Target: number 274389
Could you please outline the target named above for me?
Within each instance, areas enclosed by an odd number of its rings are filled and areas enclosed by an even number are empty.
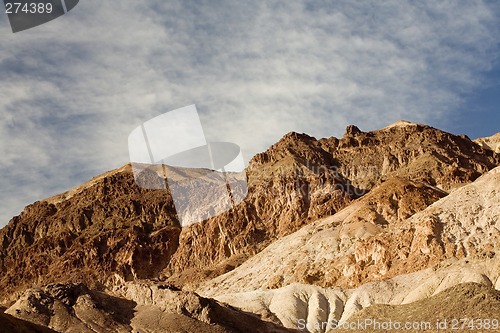
[[[50,14],[53,9],[52,3],[27,3],[16,2],[12,3],[6,3],[6,14],[16,14],[20,13],[29,14]]]

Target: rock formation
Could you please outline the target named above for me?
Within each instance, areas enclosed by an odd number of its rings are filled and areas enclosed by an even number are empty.
[[[151,286],[146,283],[131,283],[121,286],[120,291],[129,298],[124,298],[90,290],[81,284],[59,284],[49,285],[43,288],[28,289],[5,313],[39,325],[43,327],[49,327],[57,332],[80,332],[84,333],[105,332],[149,332],[153,333],[176,332],[183,330],[191,332],[216,332],[225,333],[248,332],[254,329],[260,332],[293,332],[280,326],[261,320],[255,315],[245,314],[212,300],[203,298],[193,293],[171,290],[163,285]]]
[[[370,195],[379,195],[376,188],[364,197],[333,216],[313,223],[290,235],[277,241],[233,271],[207,282],[198,289],[201,294],[218,299],[250,312],[276,318],[287,327],[293,328],[301,320],[345,321],[358,311],[373,304],[391,304],[395,305],[418,301],[461,283],[474,282],[500,289],[500,191],[500,166],[471,183],[457,190],[403,221],[393,221],[383,231],[360,224],[354,228],[349,228],[370,201]],[[304,276],[313,276],[310,280],[299,280]],[[324,309],[330,309],[330,313],[323,313]],[[376,208],[382,210],[383,202]]]
[[[497,153],[500,153],[500,132],[488,137],[475,139],[474,142],[478,143],[481,147],[492,150],[493,151]]]
[[[332,318],[344,321],[361,309],[376,303],[401,304],[405,301],[424,299],[444,286],[451,287],[466,281],[499,287],[498,276],[490,269],[497,266],[499,219],[498,204],[499,172],[500,156],[493,137],[472,141],[465,136],[457,136],[428,126],[400,121],[380,130],[365,132],[350,125],[342,138],[316,139],[305,134],[289,133],[266,151],[253,157],[247,169],[248,195],[236,208],[197,224],[181,228],[169,190],[147,190],[136,185],[130,165],[105,173],[67,192],[32,204],[0,231],[0,300],[9,308],[1,319],[24,330],[27,321],[62,332],[93,330],[100,332],[111,326],[115,331],[154,331],[153,325],[175,331],[173,320],[189,331],[217,330],[221,332],[245,331],[254,326],[266,331],[294,329],[298,319]],[[426,279],[434,283],[424,290],[412,290],[411,279]],[[455,280],[450,273],[458,267],[470,274]],[[193,200],[203,205],[203,199],[193,195]],[[226,302],[236,307],[227,306],[210,298]],[[109,304],[114,302],[119,306],[114,311]],[[155,177],[146,181],[166,181]],[[214,313],[227,319],[211,317]],[[259,315],[251,315],[236,308]]]

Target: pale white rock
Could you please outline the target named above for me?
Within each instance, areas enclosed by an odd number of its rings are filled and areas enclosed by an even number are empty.
[[[298,329],[300,323],[311,323],[310,332],[328,332],[328,330],[316,329],[314,323],[335,322],[342,324],[354,314],[360,310],[374,304],[384,304],[397,305],[411,303],[434,295],[460,283],[475,282],[491,287],[493,281],[500,281],[500,259],[497,255],[494,259],[474,260],[449,260],[444,262],[438,267],[430,268],[417,272],[401,275],[385,281],[367,283],[355,289],[323,288],[316,286],[295,283],[282,288],[271,290],[258,290],[241,293],[221,294],[215,299],[246,311],[258,314],[267,317],[275,317],[287,328]]]
[[[500,132],[489,137],[479,138],[475,140],[472,140],[484,148],[492,150],[498,153],[500,153]]]
[[[382,130],[387,129],[389,129],[395,127],[415,126],[417,126],[417,124],[409,121],[403,120],[399,120],[383,128]]]

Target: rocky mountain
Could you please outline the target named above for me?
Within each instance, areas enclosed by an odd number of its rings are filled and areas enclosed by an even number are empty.
[[[66,282],[81,281],[94,288],[105,282],[108,274],[117,274],[125,279],[152,278],[166,265],[177,247],[180,228],[175,218],[173,205],[167,191],[143,190],[135,185],[129,165],[97,177],[85,184],[60,195],[28,205],[20,216],[14,217],[8,225],[0,231],[0,259],[2,296],[19,296],[11,292],[20,291],[37,284],[43,285],[53,282]]]
[[[363,132],[354,126],[349,126],[343,138],[339,140],[333,138],[320,140],[327,151],[331,152],[334,158],[338,161],[339,172],[350,180],[352,184],[363,189],[370,189],[378,182],[385,180],[390,176],[397,175],[417,181],[422,182],[448,190],[458,187],[475,179],[480,175],[498,164],[498,156],[473,144],[469,138],[464,135],[458,136],[447,133],[428,126],[403,121],[399,121],[380,130],[369,132]]]
[[[214,326],[221,331],[246,331],[255,325],[265,331],[294,330],[302,309],[280,303],[277,310],[252,293],[273,298],[282,295],[293,304],[304,301],[317,319],[312,308],[324,313],[326,304],[340,320],[372,304],[387,302],[393,293],[383,284],[415,273],[415,279],[446,275],[448,271],[434,268],[445,262],[455,268],[467,261],[486,277],[451,281],[450,287],[462,282],[478,282],[495,286],[494,276],[476,260],[494,260],[498,242],[498,211],[497,172],[488,172],[500,164],[500,155],[489,145],[423,125],[400,121],[382,129],[366,133],[350,125],[342,138],[316,139],[305,134],[289,133],[266,151],[253,157],[247,169],[248,196],[233,209],[200,223],[181,228],[169,190],[142,189],[135,183],[130,164],[106,173],[62,194],[29,205],[0,232],[0,297],[10,315],[62,332],[89,329],[100,332],[111,326],[114,331],[154,332],[153,325],[175,332],[172,321],[184,326],[184,331],[202,331]],[[366,292],[370,301],[354,301],[355,290]],[[206,311],[236,320],[204,317],[198,314]],[[304,295],[303,291],[294,291],[308,288],[314,296],[290,296],[287,290]],[[394,298],[400,300],[411,284],[397,282],[405,286]],[[196,305],[193,313],[182,310],[185,302]],[[137,295],[162,295],[155,302]],[[109,309],[112,302],[122,305],[115,311]],[[383,291],[377,298],[370,285]],[[251,326],[237,326],[235,320]],[[349,307],[349,299],[357,305]],[[195,201],[204,199],[193,195]]]
[[[345,322],[356,312],[373,304],[386,304],[397,305],[418,301],[461,283],[474,282],[500,289],[500,186],[500,166],[471,183],[457,190],[404,220],[391,223],[383,230],[375,229],[373,220],[371,230],[362,223],[351,229],[352,221],[358,222],[357,216],[367,216],[363,213],[370,195],[376,195],[377,188],[334,216],[319,220],[286,237],[275,242],[263,251],[232,271],[205,283],[197,292],[215,298],[250,312],[277,318],[285,327],[296,327],[298,321],[330,321]],[[316,272],[316,280],[300,281],[300,276],[310,276],[309,270]],[[332,282],[331,275],[338,277]]]
[[[273,289],[296,282],[329,287],[337,286],[352,287],[376,278],[387,277],[388,272],[382,272],[380,267],[377,272],[368,272],[374,264],[393,263],[395,259],[383,257],[380,253],[378,258],[363,258],[362,249],[378,235],[388,233],[401,227],[407,218],[424,209],[437,200],[445,196],[445,192],[436,188],[399,178],[392,178],[375,188],[367,194],[336,214],[313,222],[294,233],[278,240],[234,270],[208,282],[203,284],[202,288],[211,294],[224,293],[255,290],[262,286]],[[386,251],[381,248],[380,252]]]
[[[475,140],[474,141],[484,148],[492,150],[498,153],[500,153],[500,133],[495,134],[489,137],[481,138],[479,138]]]
[[[470,182],[500,163],[500,156],[488,149],[484,149],[466,137],[453,135],[428,126],[401,121],[381,130],[364,133],[354,126],[349,126],[343,138],[316,139],[305,134],[289,133],[266,151],[253,157],[247,170],[249,181],[249,195],[237,211],[235,220],[231,219],[231,212],[184,230],[180,237],[179,248],[163,276],[178,284],[184,284],[188,281],[199,281],[231,269],[269,244],[273,240],[288,234],[316,219],[333,214],[377,185],[392,177],[398,177],[441,188],[445,190],[452,190]],[[248,239],[262,238],[257,247],[247,245]],[[210,267],[201,274],[197,273],[200,267]],[[227,269],[220,268],[216,263],[222,263]],[[209,235],[200,238],[195,235]],[[194,271],[185,267],[195,267]]]
[[[345,185],[346,180],[331,171],[316,174],[298,162],[292,166],[297,168],[297,173],[270,173],[265,179],[271,183],[262,183],[256,175],[266,174],[265,166],[249,172],[249,195],[235,210],[224,213],[206,222],[181,229],[177,220],[170,194],[164,190],[146,190],[136,185],[129,165],[102,175],[81,186],[60,195],[30,205],[18,216],[12,219],[8,226],[0,231],[0,266],[3,273],[0,278],[0,282],[3,286],[0,296],[19,297],[11,292],[21,291],[34,284],[46,284],[56,282],[82,282],[93,288],[114,283],[117,278],[129,280],[169,276],[176,272],[199,279],[215,271],[222,273],[232,268],[245,258],[258,252],[276,238],[296,230],[312,219],[331,214],[347,205],[355,195]],[[190,273],[189,269],[197,271],[198,275]],[[309,192],[299,189],[317,189]],[[211,271],[203,271],[209,266]]]

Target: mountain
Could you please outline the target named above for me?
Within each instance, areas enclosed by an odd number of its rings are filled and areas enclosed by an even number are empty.
[[[388,127],[374,132],[363,132],[354,126],[349,126],[341,139],[333,138],[317,140],[305,134],[289,133],[265,152],[258,154],[251,159],[247,172],[249,180],[249,195],[235,213],[236,219],[231,218],[231,212],[219,216],[184,231],[180,238],[179,247],[165,273],[164,277],[179,285],[211,278],[233,268],[249,257],[260,251],[273,240],[282,237],[319,218],[331,215],[350,204],[352,200],[363,195],[377,185],[392,177],[397,177],[441,188],[450,191],[474,180],[500,163],[499,155],[474,143],[467,137],[453,135],[428,126],[404,122],[398,122]],[[247,244],[250,239],[261,239],[256,246]],[[200,267],[210,267],[201,274],[197,273]],[[216,264],[220,263],[227,268],[222,268]],[[195,235],[207,235],[202,238]]]
[[[316,221],[289,235],[278,240],[234,270],[204,284],[203,289],[213,290],[211,294],[221,289],[222,293],[253,290],[261,286],[274,289],[295,282],[319,285],[324,287],[341,286],[351,287],[367,281],[364,276],[369,274],[369,279],[388,276],[389,272],[368,274],[369,265],[358,264],[364,255],[359,251],[378,235],[388,233],[400,228],[407,218],[424,209],[437,200],[445,196],[445,192],[429,185],[424,185],[400,178],[392,178],[375,188],[367,194],[336,214]],[[384,262],[393,262],[393,258],[380,257],[373,263]],[[421,265],[412,268],[418,269]],[[381,252],[386,251],[380,247]]]
[[[370,189],[377,183],[392,175],[399,175],[409,179],[430,184],[448,190],[458,187],[475,179],[498,164],[498,156],[487,150],[482,149],[476,145],[465,135],[458,136],[438,130],[429,126],[400,121],[380,130],[369,132],[363,132],[354,126],[349,126],[343,138],[339,140],[333,138],[321,140],[326,150],[332,153],[339,165],[339,172],[350,180],[352,184],[363,189]]]
[[[351,229],[352,222],[359,223],[358,215],[365,216],[366,206],[373,202],[368,195],[379,195],[377,189],[333,216],[315,222],[288,236],[277,241],[233,271],[207,282],[198,290],[200,294],[217,299],[247,311],[277,317],[286,327],[296,327],[297,322],[312,317],[327,321],[345,322],[357,311],[376,303],[399,305],[420,300],[461,283],[475,282],[500,289],[500,191],[500,166],[471,183],[457,190],[404,220],[391,223],[383,230],[377,230],[373,220],[371,230],[362,223]],[[310,271],[317,273],[312,280],[299,280],[303,276],[311,276]],[[379,204],[377,199],[378,209],[384,210],[383,203]]]
[[[0,231],[0,240],[1,296],[17,298],[16,291],[22,291],[36,283],[42,285],[54,282],[69,282],[80,281],[93,288],[105,282],[108,274],[118,274],[126,279],[153,278],[168,261],[177,248],[180,227],[174,216],[174,209],[169,193],[159,190],[145,190],[136,186],[129,165],[97,177],[85,184],[60,195],[40,201],[26,207],[20,216],[14,217],[7,226]]]
[[[303,317],[292,304],[304,301],[310,311],[333,311],[339,319],[346,318],[375,303],[386,302],[393,293],[384,283],[397,280],[402,286],[394,298],[413,292],[411,281],[422,278],[436,281],[461,265],[483,273],[485,280],[473,274],[461,281],[450,279],[449,287],[464,282],[496,283],[492,274],[483,262],[495,258],[498,241],[496,221],[498,204],[496,166],[500,165],[500,154],[483,144],[424,125],[401,121],[379,130],[365,133],[351,124],[342,138],[317,139],[305,134],[289,133],[267,150],[253,157],[247,169],[248,196],[233,209],[197,224],[181,228],[169,190],[147,190],[136,185],[130,164],[103,174],[76,188],[28,206],[0,232],[0,299],[11,315],[64,332],[96,325],[95,331],[105,331],[106,325],[124,331],[134,329],[151,331],[151,322],[160,317],[165,331],[174,330],[172,322],[185,323],[185,331],[202,331],[212,324],[222,331],[246,331],[248,326],[234,326],[235,320],[264,330],[297,329],[290,323]],[[145,300],[121,288],[153,294],[153,290],[193,304],[206,304],[190,312],[181,311],[183,305],[173,302],[168,310],[158,302]],[[203,310],[236,319],[229,322],[197,316]],[[278,311],[264,305],[278,295],[291,304],[278,303]],[[371,301],[351,297],[364,289]],[[126,308],[114,313],[109,304],[115,301]],[[190,199],[202,206],[204,198],[195,195]],[[430,295],[426,292],[412,299],[416,301]]]
[[[500,133],[497,133],[493,135],[492,136],[483,138],[479,138],[475,140],[474,141],[484,148],[492,150],[496,152],[496,153],[500,153]]]

